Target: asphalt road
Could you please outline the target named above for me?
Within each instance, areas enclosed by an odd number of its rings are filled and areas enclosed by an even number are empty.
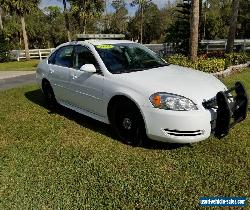
[[[19,76],[9,78],[1,79],[0,80],[0,90],[4,90],[13,88],[28,84],[36,83],[35,74],[34,72],[34,74],[30,74]]]

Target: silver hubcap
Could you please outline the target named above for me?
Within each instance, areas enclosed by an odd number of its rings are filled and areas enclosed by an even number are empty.
[[[124,118],[123,123],[122,122],[123,127],[127,130],[131,130],[132,126],[132,121],[128,118]]]

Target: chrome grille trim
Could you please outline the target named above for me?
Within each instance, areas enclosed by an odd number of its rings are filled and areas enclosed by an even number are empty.
[[[184,131],[174,130],[164,129],[168,135],[179,136],[196,136],[203,135],[204,133],[204,132],[200,130],[192,131]]]

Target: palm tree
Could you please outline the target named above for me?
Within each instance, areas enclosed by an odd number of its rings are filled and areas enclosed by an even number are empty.
[[[87,28],[87,25],[88,21],[92,20],[96,17],[99,17],[102,13],[104,9],[105,3],[105,1],[103,0],[68,0],[68,1],[71,5],[72,10],[71,8],[72,13],[78,20],[79,25],[83,33],[85,33]]]
[[[194,61],[197,59],[198,44],[199,26],[199,0],[192,0],[191,7],[190,25],[190,38],[189,55],[191,60]]]
[[[69,26],[69,17],[67,11],[67,0],[63,0],[64,15],[65,19],[65,24],[67,32],[68,39],[69,43],[71,40],[71,36]]]
[[[233,51],[235,35],[237,26],[237,22],[239,7],[239,0],[233,0],[232,5],[232,17],[230,22],[230,26],[228,34],[228,38],[227,43],[226,52],[229,53]]]
[[[20,17],[22,28],[24,45],[25,47],[25,51],[26,59],[29,60],[30,58],[29,51],[28,38],[26,30],[25,17],[25,15],[29,13],[35,8],[37,8],[40,1],[41,0],[28,0],[30,1],[24,0],[0,0],[0,4],[3,9],[7,12],[11,14],[16,14]]]

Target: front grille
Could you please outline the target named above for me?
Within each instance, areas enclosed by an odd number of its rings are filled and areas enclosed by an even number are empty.
[[[192,131],[184,131],[174,130],[164,129],[168,135],[177,136],[197,136],[205,134],[203,133],[205,132],[200,130]]]
[[[218,109],[217,98],[215,97],[213,98],[212,98],[208,100],[203,102],[202,104],[205,109]],[[227,101],[231,108],[232,107],[234,106],[234,98],[231,94],[227,93]]]

